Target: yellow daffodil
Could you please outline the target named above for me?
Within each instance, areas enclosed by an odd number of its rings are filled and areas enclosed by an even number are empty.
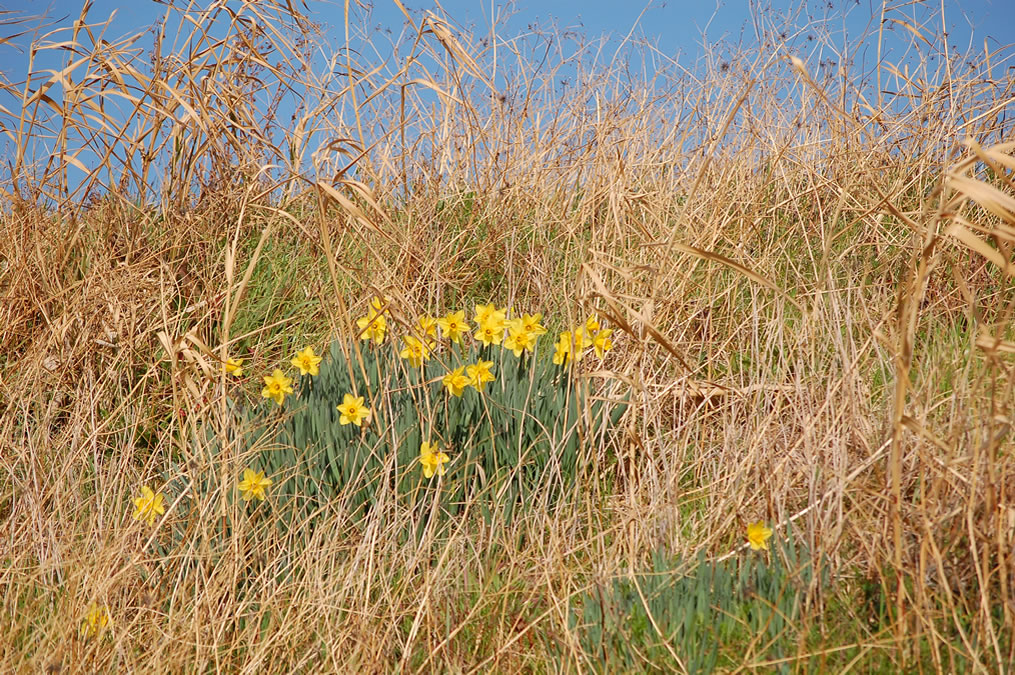
[[[224,365],[225,372],[236,377],[240,377],[243,375],[243,371],[242,367],[243,359],[228,358],[228,359]]]
[[[612,341],[610,337],[612,333],[612,329],[606,329],[599,332],[595,337],[593,341],[595,352],[598,358],[603,358],[606,352],[612,348]]]
[[[263,471],[259,472],[255,472],[250,468],[245,468],[243,474],[243,479],[238,483],[238,487],[244,500],[249,502],[253,498],[263,501],[265,498],[265,492],[266,488],[271,486],[273,482],[270,478],[266,478]]]
[[[517,331],[510,331],[504,340],[503,347],[508,350],[514,352],[516,356],[520,356],[524,348],[524,344],[527,342],[527,338],[521,333]],[[522,341],[522,345],[518,343]]]
[[[486,305],[475,305],[475,312],[474,321],[480,329],[487,324],[492,324],[495,328],[502,325],[506,316],[506,309],[502,309],[498,310],[493,303]]]
[[[354,424],[359,427],[362,426],[363,420],[369,416],[371,412],[370,408],[364,404],[364,397],[355,397],[348,393],[343,396],[343,403],[337,406],[340,413],[340,425]]]
[[[275,369],[271,375],[262,377],[265,383],[262,393],[262,398],[271,398],[280,406],[284,404],[285,395],[293,393],[292,384],[293,380],[285,375],[280,369]]]
[[[364,340],[374,340],[375,344],[379,345],[383,343],[387,329],[387,323],[383,309],[385,306],[384,302],[379,298],[375,298],[372,302],[367,315],[356,320],[357,326],[360,330],[360,337]]]
[[[480,325],[479,329],[474,333],[474,337],[481,342],[484,346],[499,345],[502,343],[504,336],[504,329],[502,323],[499,325],[492,321],[489,321]]]
[[[764,522],[761,521],[747,525],[747,537],[752,550],[768,550],[768,540],[772,535],[774,531],[766,526]]]
[[[156,517],[165,513],[165,508],[163,504],[164,496],[161,492],[156,494],[145,484],[141,489],[141,496],[134,499],[135,509],[132,518],[138,521],[147,520],[149,526],[153,526]]]
[[[444,475],[446,470],[444,465],[449,461],[449,457],[444,453],[439,451],[438,445],[435,443],[422,442],[421,447],[419,460],[423,468],[424,476],[429,479],[436,473],[440,476]]]
[[[503,343],[504,348],[513,352],[516,357],[520,357],[523,351],[527,351],[531,352],[534,350],[537,336],[529,332],[523,328],[519,330],[512,328]]]
[[[555,343],[555,353],[551,361],[557,365],[566,365],[570,364],[573,358],[573,346],[571,333],[568,331],[564,331],[559,336],[557,343]]]
[[[470,385],[481,391],[485,388],[486,383],[494,381],[496,377],[492,374],[491,369],[493,362],[480,360],[476,364],[470,365],[465,369],[468,376]]]
[[[468,327],[465,321],[465,315],[464,311],[459,311],[448,314],[437,321],[438,324],[444,337],[449,339],[456,343],[460,343],[464,333],[468,332]]]
[[[319,365],[322,361],[322,357],[316,356],[312,346],[307,346],[302,352],[298,352],[295,357],[291,360],[292,365],[300,370],[300,374],[304,376],[308,374],[312,376],[319,376]]]
[[[460,366],[446,375],[442,380],[443,384],[449,393],[457,397],[461,397],[465,387],[469,385],[470,381],[468,377],[464,375],[464,366]]]
[[[595,314],[591,314],[587,320],[585,326],[586,331],[590,334],[593,334],[601,328],[600,322],[598,316]]]
[[[110,615],[107,607],[93,604],[89,608],[82,622],[81,632],[84,637],[99,637],[108,625],[110,621]]]
[[[586,327],[582,327],[580,326],[574,330],[574,348],[576,356],[576,359],[580,360],[582,354],[587,347],[593,346],[594,342],[590,335]]]
[[[415,368],[421,367],[423,363],[429,360],[431,349],[429,345],[412,336],[404,336],[405,348],[400,352],[400,356],[405,359],[409,360],[411,366]]]
[[[422,315],[418,320],[415,329],[421,339],[426,340],[437,337],[437,329],[438,321],[436,318],[426,315]]]
[[[520,320],[520,324],[527,333],[537,337],[546,333],[547,329],[540,324],[542,316],[541,312],[533,315],[524,314]]]
[[[385,338],[387,327],[386,319],[384,315],[371,312],[367,316],[357,319],[357,326],[360,330],[360,335],[362,340],[373,340],[375,344],[382,344]]]

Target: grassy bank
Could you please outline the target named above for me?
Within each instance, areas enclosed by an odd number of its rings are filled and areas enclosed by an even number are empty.
[[[999,672],[1015,660],[1015,477],[1010,439],[1012,320],[1011,251],[1015,230],[1009,53],[955,54],[917,25],[906,64],[853,62],[882,39],[877,30],[843,46],[813,27],[764,25],[754,46],[713,45],[693,65],[659,62],[651,79],[630,65],[652,49],[630,45],[627,59],[604,66],[591,45],[551,31],[491,44],[433,16],[413,23],[413,39],[398,45],[397,69],[333,44],[284,4],[258,3],[211,21],[172,8],[154,34],[105,43],[80,20],[46,47],[74,68],[3,85],[21,108],[1,117],[13,149],[0,222],[0,523],[0,661],[15,669],[437,672],[771,670]],[[515,315],[540,312],[546,330],[526,364],[552,359],[558,335],[598,316],[614,347],[544,376],[598,401],[625,402],[617,421],[579,437],[576,468],[549,476],[566,439],[526,396],[497,413],[542,423],[540,479],[517,494],[504,487],[534,465],[521,441],[512,466],[464,462],[466,440],[448,448],[447,474],[426,478],[419,463],[395,459],[415,432],[442,440],[455,397],[403,374],[370,391],[373,419],[358,432],[366,449],[385,447],[366,509],[353,507],[351,482],[280,528],[282,497],[325,477],[299,473],[318,461],[312,441],[290,449],[308,462],[275,470],[263,501],[239,498],[243,468],[261,469],[301,398],[278,405],[262,396],[264,379],[309,344],[333,367],[332,340],[356,379],[361,356],[385,350],[393,373],[417,320],[491,302]],[[374,297],[385,298],[388,333],[380,346],[359,338]],[[406,391],[418,397],[418,429],[384,421]],[[166,496],[154,522],[132,517],[143,485]],[[748,546],[747,526],[760,521],[774,531],[764,550]],[[494,345],[499,381],[518,358]],[[224,371],[229,358],[244,359],[240,377]],[[33,160],[45,140],[55,161]],[[457,354],[443,341],[434,363]],[[466,391],[477,411],[488,396]]]

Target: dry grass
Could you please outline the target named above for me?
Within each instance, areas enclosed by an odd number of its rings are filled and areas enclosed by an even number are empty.
[[[721,557],[737,550],[750,520],[786,525],[830,562],[833,582],[801,618],[795,664],[802,668],[1001,671],[1015,660],[1015,478],[1010,439],[1015,162],[1009,53],[952,55],[927,26],[914,26],[907,71],[888,62],[866,73],[828,37],[817,41],[837,62],[817,68],[817,50],[789,59],[779,25],[765,26],[759,46],[720,57],[718,47],[686,70],[643,47],[630,49],[659,63],[655,80],[595,58],[594,48],[553,32],[480,42],[431,15],[399,49],[398,71],[361,51],[334,49],[286,4],[261,2],[210,15],[172,8],[153,34],[106,42],[91,16],[39,39],[40,53],[63,68],[2,86],[18,107],[1,111],[0,126],[15,152],[4,179],[0,239],[0,520],[0,662],[13,669],[511,671],[595,668],[567,621],[572,603],[599,580],[639,567],[653,549]],[[257,377],[229,390],[214,361],[242,350],[255,375],[287,359],[292,347],[346,333],[376,289],[389,294],[402,318],[490,299],[543,311],[561,328],[595,307],[623,334],[600,375],[635,403],[597,459],[600,471],[557,509],[530,509],[509,524],[472,519],[406,541],[403,524],[421,518],[392,499],[358,523],[339,510],[314,532],[286,537],[221,500],[195,505],[202,517],[178,549],[159,554],[156,534],[130,519],[132,495],[176,466],[182,481],[206,459],[184,441],[200,421],[226,433],[226,396],[257,397]],[[78,628],[91,602],[110,607],[112,627],[102,640],[81,638]],[[262,573],[236,591],[245,569],[282,562],[299,571],[283,579]],[[765,656],[754,641],[737,646],[729,667],[758,665]],[[216,468],[227,490],[242,456]],[[174,503],[165,518],[189,515]]]

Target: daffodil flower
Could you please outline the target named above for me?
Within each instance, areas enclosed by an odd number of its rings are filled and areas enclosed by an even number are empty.
[[[612,329],[605,329],[598,333],[593,340],[593,344],[597,357],[601,359],[605,356],[605,353],[611,349],[613,345],[610,336],[612,333]]]
[[[165,508],[163,504],[164,496],[161,492],[156,494],[145,484],[141,489],[141,496],[134,498],[135,510],[132,516],[134,520],[140,521],[147,520],[149,526],[153,526],[156,517],[165,513]]]
[[[243,473],[243,479],[238,483],[238,487],[244,500],[249,502],[253,498],[263,501],[265,498],[265,492],[266,488],[271,486],[273,482],[270,478],[266,478],[263,471],[259,472],[255,472],[250,468],[246,468]]]
[[[542,316],[541,312],[533,315],[524,314],[522,318],[519,320],[521,325],[527,333],[537,337],[546,333],[547,329],[540,324]]]
[[[768,550],[768,540],[772,535],[774,531],[766,526],[764,522],[761,521],[747,525],[747,535],[748,541],[752,550]]]
[[[501,326],[505,320],[506,316],[506,309],[502,309],[498,310],[493,303],[486,305],[476,305],[475,308],[474,322],[481,328],[487,324],[491,324],[495,327]]]
[[[557,365],[561,365],[565,366],[571,363],[573,358],[572,343],[572,336],[569,331],[565,331],[560,334],[557,342],[555,345],[555,353],[551,361]]]
[[[400,353],[401,358],[408,359],[412,367],[417,368],[430,359],[430,346],[418,339],[412,336],[404,336],[403,340],[406,346]]]
[[[437,337],[437,330],[438,320],[428,315],[422,315],[417,322],[416,329],[419,334],[419,337],[424,340]]]
[[[315,376],[319,376],[319,365],[322,361],[322,357],[316,356],[312,347],[308,346],[301,352],[297,352],[296,356],[291,360],[292,365],[300,370],[300,374],[304,376],[308,375]]]
[[[357,326],[361,332],[361,339],[366,340],[374,340],[375,344],[379,345],[383,343],[387,329],[387,321],[383,311],[384,303],[380,298],[375,298],[372,302],[368,314],[364,317],[357,319]]]
[[[361,339],[366,340],[373,340],[375,344],[382,344],[385,338],[387,327],[386,319],[383,315],[372,313],[364,317],[357,319],[357,325],[360,330]]]
[[[579,360],[587,347],[593,346],[594,342],[589,333],[587,327],[578,326],[574,332],[574,347],[577,361]]]
[[[82,621],[81,632],[84,637],[98,637],[105,629],[110,621],[110,615],[107,607],[92,604]]]
[[[461,397],[465,387],[469,385],[470,381],[468,377],[464,375],[464,366],[460,366],[446,375],[442,380],[443,384],[449,393],[457,397]]]
[[[292,379],[285,376],[283,372],[279,369],[275,369],[271,375],[262,377],[265,383],[262,393],[262,398],[271,398],[280,406],[284,404],[285,395],[293,393],[292,383]]]
[[[343,403],[337,406],[337,408],[341,414],[339,419],[340,425],[354,424],[358,427],[362,427],[362,422],[370,415],[371,411],[369,407],[365,405],[364,397],[354,397],[352,394],[346,393],[343,398]]]
[[[504,332],[503,324],[498,325],[491,321],[489,321],[480,325],[478,330],[474,333],[474,337],[481,342],[484,346],[499,345],[503,342]]]
[[[486,383],[494,381],[496,377],[492,374],[491,369],[493,362],[480,360],[476,364],[470,365],[465,369],[468,376],[470,385],[481,391],[485,388]]]
[[[468,327],[465,321],[465,315],[464,311],[459,311],[448,314],[437,321],[443,335],[445,337],[456,343],[460,343],[464,333],[468,332]]]
[[[437,443],[431,444],[427,442],[422,442],[420,450],[420,456],[419,460],[423,468],[424,476],[429,479],[435,474],[443,476],[446,470],[444,465],[449,461],[449,457],[444,453],[439,451]]]
[[[531,352],[534,350],[537,336],[529,332],[523,328],[520,331],[513,327],[505,339],[503,344],[504,348],[513,352],[516,357],[520,357],[523,351],[527,351]]]
[[[243,371],[242,367],[243,359],[228,358],[224,366],[225,372],[236,377],[240,377],[243,375]]]
[[[585,326],[586,331],[590,334],[593,334],[598,331],[601,327],[599,319],[596,314],[591,314],[587,320]]]

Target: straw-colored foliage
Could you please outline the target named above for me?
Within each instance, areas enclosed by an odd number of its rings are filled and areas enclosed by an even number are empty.
[[[26,72],[1,83],[0,131],[6,144],[0,247],[0,663],[20,673],[60,667],[84,671],[500,672],[595,669],[601,655],[585,650],[576,605],[607,580],[643,568],[654,550],[689,559],[776,555],[787,532],[827,562],[828,579],[787,627],[789,667],[996,672],[1015,661],[1015,464],[1011,446],[1015,229],[1010,52],[958,54],[934,37],[935,22],[917,26],[888,8],[884,23],[909,45],[874,63],[888,28],[838,44],[834,33],[758,15],[755,47],[708,45],[698,61],[672,61],[647,45],[625,44],[619,58],[556,30],[472,36],[448,17],[411,17],[393,58],[352,19],[327,39],[296,2],[215,2],[209,11],[170,7],[152,31],[117,39],[85,11],[65,25],[41,24]],[[287,410],[260,396],[265,378],[303,348],[346,335],[349,350],[397,348],[423,315],[438,317],[489,302],[543,315],[542,358],[551,358],[555,336],[598,314],[613,350],[572,364],[600,396],[631,401],[616,430],[583,450],[585,477],[561,500],[536,493],[507,520],[469,508],[450,522],[384,498],[355,518],[337,502],[308,530],[271,527],[272,499],[286,490],[286,474],[271,475],[264,499],[239,500],[236,486],[260,449],[231,442],[232,406],[259,406],[279,417]],[[719,646],[724,669],[767,662],[767,639],[747,634]],[[164,514],[131,518],[142,485],[164,495]],[[201,501],[189,497],[190,480],[211,470],[220,489]],[[770,550],[750,551],[747,527],[771,528]],[[680,666],[680,655],[651,615],[646,630]],[[382,297],[387,325],[355,324]],[[1,16],[5,39],[35,24]],[[214,459],[199,441],[212,429],[224,448]],[[426,486],[437,491],[457,468],[452,460]]]

